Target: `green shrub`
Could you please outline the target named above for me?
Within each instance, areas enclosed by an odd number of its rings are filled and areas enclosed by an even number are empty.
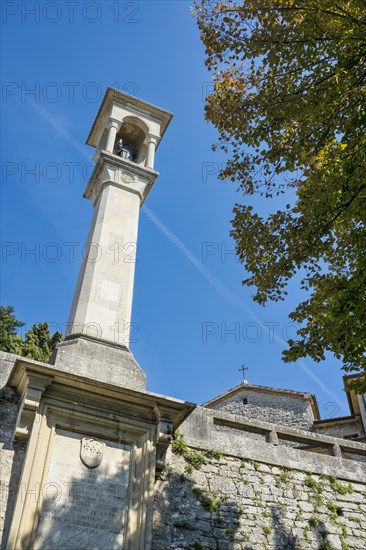
[[[196,469],[200,469],[202,465],[206,464],[208,459],[215,459],[219,460],[222,456],[220,452],[215,450],[197,451],[190,451],[187,444],[184,439],[183,435],[177,431],[175,434],[174,439],[172,443],[172,452],[175,454],[184,458],[187,464],[187,472],[192,473]]]
[[[234,531],[230,528],[225,528],[224,531],[227,537],[230,541],[233,541],[234,539]]]
[[[212,449],[210,450],[208,450],[204,451],[205,456],[209,459],[214,459],[219,460],[222,458],[223,454],[222,452]]]
[[[278,487],[282,484],[285,484],[289,482],[292,478],[291,474],[290,474],[288,469],[284,467],[284,468],[281,469],[281,473],[276,478],[275,483],[276,487]]]
[[[177,455],[185,457],[188,452],[188,447],[182,435],[177,431],[172,442],[172,452]]]
[[[312,528],[316,528],[317,527],[319,523],[319,519],[314,516],[311,516],[309,520],[309,524]]]
[[[360,523],[361,523],[361,518],[354,516],[348,516],[348,520],[353,522]]]
[[[208,511],[214,511],[218,509],[220,505],[220,503],[219,499],[214,498],[201,489],[197,487],[194,487],[192,491],[195,495],[199,503]]]
[[[324,489],[324,484],[315,480],[315,479],[308,475],[308,476],[305,477],[304,484],[308,487],[312,489],[318,493],[321,493]]]
[[[202,465],[207,464],[205,456],[202,452],[198,451],[194,451],[192,452],[188,452],[184,457],[187,463],[194,469],[200,469]]]

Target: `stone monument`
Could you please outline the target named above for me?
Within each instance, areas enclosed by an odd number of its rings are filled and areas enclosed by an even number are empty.
[[[136,249],[139,211],[158,175],[154,168],[155,151],[172,117],[170,113],[114,89],[108,88],[87,141],[95,149],[95,167],[84,196],[93,202],[94,213],[87,243],[96,247],[100,254],[97,262],[85,259],[81,268],[65,338],[58,346],[49,364],[9,355],[4,362],[10,370],[6,384],[22,397],[14,435],[15,441],[23,442],[26,452],[20,475],[10,466],[7,486],[17,485],[18,491],[13,503],[7,506],[5,521],[5,546],[8,550],[33,549],[147,549],[151,548],[153,490],[155,479],[164,467],[165,455],[174,431],[195,406],[188,403],[145,391],[145,375],[129,349],[129,340],[135,263],[127,260],[132,248]],[[128,142],[139,155],[132,160],[115,155],[115,143],[120,140]],[[116,262],[116,246],[120,248]]]
[[[171,113],[110,88],[106,93],[86,143],[97,149],[94,158],[96,164],[84,195],[93,202],[94,214],[86,247],[94,257],[85,257],[81,268],[69,319],[65,340],[56,349],[52,362],[66,370],[90,375],[104,381],[116,381],[135,389],[143,389],[145,385],[145,375],[136,362],[129,350],[134,275],[139,215],[140,208],[159,174],[154,169],[155,151],[172,117]],[[116,148],[122,154],[124,145],[139,151],[139,156],[133,161],[131,156],[115,154]]]

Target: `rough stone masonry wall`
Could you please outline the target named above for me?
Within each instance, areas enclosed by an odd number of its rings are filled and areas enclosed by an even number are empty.
[[[170,453],[167,468],[161,480],[157,481],[154,510],[153,550],[184,549],[256,550],[277,549],[322,549],[327,550],[366,549],[366,487],[364,483],[340,481],[335,477],[316,474],[228,456],[217,459],[208,459],[200,468],[188,473],[186,459]]]
[[[314,424],[313,430],[318,433],[330,435],[336,437],[342,438],[353,435],[357,437],[364,437],[364,431],[362,423],[358,417],[354,419],[350,419],[349,422],[342,421],[337,423],[334,420],[334,423]]]
[[[274,393],[269,393],[250,391],[244,387],[242,391],[214,405],[210,408],[232,414],[241,415],[245,417],[294,427],[302,429],[311,429],[314,420],[309,399],[302,399],[298,397],[293,397],[289,395],[281,395]],[[243,399],[247,399],[247,404],[243,404]]]
[[[167,467],[156,484],[154,510],[153,550],[211,549],[216,550],[260,550],[275,549],[364,550],[366,546],[366,466],[365,461],[366,447],[360,444],[268,423],[243,418],[218,411],[198,407],[180,426],[181,435],[177,437],[167,455]],[[284,445],[286,438],[296,444],[297,448]],[[328,453],[336,448],[335,457]]]
[[[19,397],[15,391],[8,387],[4,387],[17,357],[16,355],[8,354],[0,351],[0,548],[3,548],[3,542],[7,537],[15,501],[25,454],[25,445],[20,442],[14,442],[13,437],[19,410]]]
[[[287,447],[279,441],[278,445],[267,442],[269,431],[278,433],[279,439],[287,434],[293,434],[297,431],[286,427],[281,430],[276,425],[250,420],[250,430],[240,414],[237,418],[222,412],[198,407],[180,427],[188,445],[184,453],[174,454],[169,450],[167,460],[168,464],[162,478],[156,484],[154,512],[153,550],[193,549],[250,550],[283,549],[364,550],[366,546],[366,464],[361,460],[348,460]],[[19,398],[10,387],[0,390],[1,421],[0,426],[0,536],[3,529],[6,541],[25,450],[24,445],[12,441],[19,407]],[[0,388],[6,382],[16,357],[0,353]],[[301,432],[315,443],[323,436]],[[334,442],[360,448],[360,444],[334,439]],[[220,449],[222,456],[210,451]]]
[[[12,442],[19,410],[19,397],[13,389],[9,388],[4,388],[0,390],[0,548],[3,548],[2,541],[6,539],[10,525],[11,518],[13,510],[20,477],[25,454],[25,445],[20,442]]]

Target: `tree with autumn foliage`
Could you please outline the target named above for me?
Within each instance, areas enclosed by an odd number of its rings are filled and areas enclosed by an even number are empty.
[[[220,2],[203,0],[194,7],[206,54],[206,65],[213,74],[214,90],[206,102],[206,118],[215,125],[219,133],[217,146],[227,154],[227,161],[220,174],[220,179],[232,181],[247,198],[244,204],[235,204],[232,235],[236,242],[237,253],[248,274],[242,283],[257,288],[253,299],[260,304],[285,299],[288,281],[298,275],[305,298],[289,316],[299,325],[296,338],[290,339],[282,357],[288,363],[307,356],[318,362],[324,360],[327,351],[343,361],[343,369],[363,373],[358,390],[366,390],[366,143],[366,0],[252,0]],[[270,215],[264,215],[249,202],[254,193],[273,204]]]

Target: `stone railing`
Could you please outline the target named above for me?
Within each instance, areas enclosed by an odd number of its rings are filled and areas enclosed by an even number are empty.
[[[226,455],[287,467],[340,477],[344,479],[357,479],[366,483],[366,445],[361,443],[279,425],[260,421],[201,407],[197,407],[179,428],[189,447],[203,450],[214,449],[220,451]]]
[[[366,445],[355,441],[339,439],[334,437],[296,429],[278,425],[265,423],[241,417],[235,416],[233,421],[232,415],[222,415],[213,417],[214,426],[221,426],[254,434],[258,434],[265,441],[274,445],[285,445],[298,448],[296,449],[325,454],[336,457],[341,457],[349,459],[358,459],[354,457],[366,457]]]

